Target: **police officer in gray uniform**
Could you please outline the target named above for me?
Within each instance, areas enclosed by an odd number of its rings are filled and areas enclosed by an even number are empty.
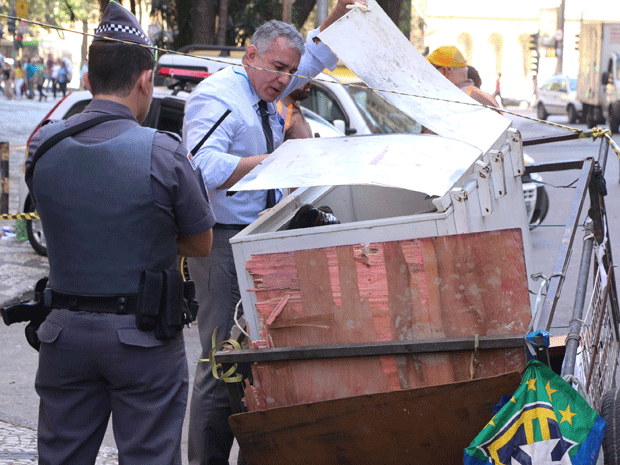
[[[214,215],[188,152],[177,136],[139,126],[148,113],[152,97],[154,59],[148,39],[133,16],[118,4],[111,1],[96,32],[99,37],[90,45],[88,83],[94,98],[83,112],[61,121],[42,126],[31,141],[27,163],[27,183],[37,207],[47,240],[50,271],[45,297],[52,310],[37,332],[41,343],[35,386],[40,399],[38,442],[40,464],[94,464],[111,414],[120,464],[181,464],[181,437],[188,392],[188,370],[182,331],[161,338],[153,330],[138,329],[136,313],[141,306],[141,283],[145,270],[171,277],[176,270],[176,256],[206,256],[210,253]],[[103,38],[121,39],[124,43]]]

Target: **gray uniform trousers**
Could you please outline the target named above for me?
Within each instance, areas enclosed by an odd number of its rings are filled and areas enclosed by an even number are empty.
[[[40,397],[38,450],[39,464],[50,465],[70,464],[83,465],[94,464],[105,433],[109,417],[112,412],[113,430],[119,453],[119,465],[147,464],[180,465],[182,426],[187,403],[188,383],[188,369],[182,332],[173,340],[164,342],[156,340],[152,332],[143,332],[136,328],[134,315],[121,315],[60,310],[53,310],[38,330],[41,346],[35,388]]]
[[[236,273],[229,239],[239,232],[234,230],[213,229],[213,242],[210,255],[205,258],[188,258],[188,268],[191,279],[196,282],[196,296],[200,305],[197,320],[202,349],[202,358],[207,359],[212,346],[212,334],[217,327],[217,343],[230,338],[230,331],[234,323],[234,309],[240,298]],[[188,456],[190,465],[216,465],[227,464],[234,437],[228,422],[231,411],[227,389],[224,382],[213,377],[211,366],[208,362],[197,363],[190,405],[190,414],[188,438]]]

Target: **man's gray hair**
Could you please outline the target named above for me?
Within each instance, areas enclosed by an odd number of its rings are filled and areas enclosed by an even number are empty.
[[[270,20],[270,21],[262,25],[256,30],[251,39],[250,44],[256,45],[259,55],[262,55],[271,45],[274,41],[280,37],[285,37],[291,46],[303,56],[305,49],[305,42],[300,33],[296,30],[294,26],[284,22],[275,20]]]

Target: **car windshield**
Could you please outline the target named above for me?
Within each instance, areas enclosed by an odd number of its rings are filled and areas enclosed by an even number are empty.
[[[304,113],[304,117],[310,126],[312,133],[316,138],[317,136],[322,137],[340,137],[344,135],[328,122],[321,120],[313,115],[308,113]]]
[[[421,133],[421,125],[372,90],[366,87],[361,82],[354,85],[345,86],[348,92],[359,109],[371,131],[375,134],[404,133]]]
[[[576,91],[577,87],[577,79],[575,79],[571,78],[570,80],[569,78],[569,82],[570,90],[572,91]]]

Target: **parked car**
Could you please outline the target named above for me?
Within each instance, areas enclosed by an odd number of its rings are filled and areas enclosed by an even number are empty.
[[[347,135],[360,134],[421,133],[421,125],[406,114],[383,98],[358,79],[348,83],[344,83],[335,78],[322,72],[312,83],[309,97],[299,103],[318,114],[338,128]]]
[[[302,106],[302,111],[309,123],[313,134],[322,137],[335,137],[354,134],[419,133],[421,125],[362,84],[345,86],[332,77],[322,73],[317,81],[313,81],[313,89],[307,106]],[[185,104],[191,90],[201,80],[225,66],[228,61],[240,60],[231,58],[221,62],[215,67],[201,69],[200,64],[208,61],[191,57],[192,65],[189,69],[184,68],[185,62],[176,55],[165,60],[163,55],[156,68],[159,85],[154,88],[152,106],[142,125],[181,134]],[[524,179],[523,188],[527,212],[533,225],[538,224],[544,219],[548,208],[548,200],[542,184],[537,184],[533,174],[531,178]],[[71,92],[55,106],[42,121],[46,119],[58,120],[67,118],[82,111],[93,98],[88,91]],[[28,239],[36,252],[44,256],[47,252],[45,237],[39,220],[28,220],[27,225]],[[34,212],[35,208],[22,177],[19,190],[20,208],[22,212]]]
[[[583,110],[582,103],[577,100],[577,78],[573,78],[565,75],[555,75],[550,78],[539,88],[536,106],[537,110],[537,117],[543,120],[547,119],[549,115],[567,115],[570,124],[572,124],[583,121]]]

